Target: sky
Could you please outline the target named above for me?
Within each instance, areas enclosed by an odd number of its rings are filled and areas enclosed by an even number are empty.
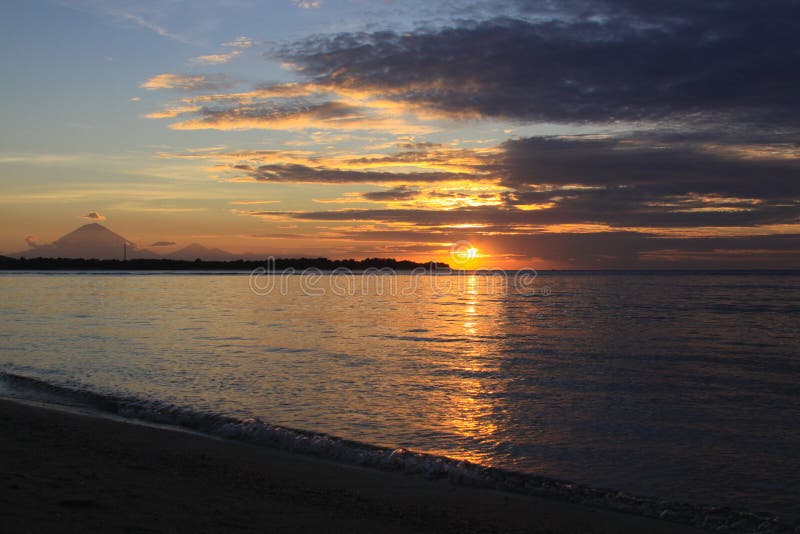
[[[455,1],[258,0],[32,0],[4,5],[0,33],[0,255],[41,246],[87,222],[99,222],[142,247],[163,254],[194,242],[240,254],[344,258],[385,257],[452,263],[451,250],[473,249],[468,267],[558,269],[671,268],[787,268],[800,266],[800,85],[799,2],[732,0],[650,2],[630,0]]]

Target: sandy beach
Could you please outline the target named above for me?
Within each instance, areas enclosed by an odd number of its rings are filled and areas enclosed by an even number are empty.
[[[698,532],[680,525],[550,500],[457,486],[446,481],[346,466],[299,455],[162,428],[152,427],[0,399],[0,532],[365,532],[644,532],[663,533]]]

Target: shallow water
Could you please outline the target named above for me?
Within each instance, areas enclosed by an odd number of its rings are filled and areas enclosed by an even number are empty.
[[[389,447],[403,447],[658,498],[737,507],[800,518],[800,355],[800,276],[756,274],[543,274],[524,293],[494,278],[405,276],[363,281],[324,276],[312,282],[300,276],[281,278],[272,290],[255,295],[244,275],[160,274],[18,274],[0,274],[0,370],[53,383],[113,395],[126,395],[239,418],[256,417],[270,423],[311,430]]]

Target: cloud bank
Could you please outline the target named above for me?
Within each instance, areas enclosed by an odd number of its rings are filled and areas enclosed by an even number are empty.
[[[354,191],[317,203],[344,204],[342,209],[276,211],[236,210],[252,217],[326,223],[339,238],[395,242],[406,249],[464,238],[484,239],[503,253],[555,258],[587,266],[683,262],[690,265],[709,265],[715,261],[787,266],[798,257],[800,223],[800,110],[795,89],[800,83],[796,29],[800,3],[790,0],[759,3],[741,0],[653,3],[626,0],[571,0],[498,3],[494,12],[513,13],[507,17],[480,18],[476,9],[446,24],[427,23],[412,31],[364,31],[317,35],[272,48],[270,58],[289,66],[298,78],[295,82],[266,84],[235,93],[221,79],[163,74],[146,81],[142,88],[212,92],[186,97],[150,117],[178,119],[169,126],[175,130],[332,130],[400,135],[434,133],[488,123],[517,126],[557,126],[572,135],[524,135],[478,149],[439,142],[411,141],[391,147],[351,149],[349,153],[310,153],[287,150],[197,152],[173,156],[213,160],[215,171],[233,180],[278,183],[353,185]],[[587,127],[600,134],[582,135]]]

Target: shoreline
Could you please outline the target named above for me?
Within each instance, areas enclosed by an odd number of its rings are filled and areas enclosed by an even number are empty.
[[[572,504],[592,509],[667,521],[711,531],[769,534],[800,532],[800,526],[767,513],[754,513],[747,510],[646,498],[609,488],[595,487],[533,474],[482,465],[413,450],[388,448],[311,431],[273,425],[256,419],[240,419],[220,414],[200,412],[188,408],[130,397],[124,397],[74,389],[11,373],[0,373],[0,385],[16,393],[6,397],[0,387],[0,400],[23,404],[38,409],[113,421],[123,425],[141,426],[188,434],[203,439],[221,440],[229,443],[250,446],[262,451],[272,451],[292,457],[324,462],[341,467],[372,470],[379,473],[439,480],[456,487],[467,487]]]
[[[273,531],[426,532],[630,532],[685,533],[702,531],[685,525],[558,500],[453,484],[447,480],[366,468],[180,430],[140,424],[0,398],[0,530],[37,532],[97,530],[107,532],[182,531],[203,532]]]

